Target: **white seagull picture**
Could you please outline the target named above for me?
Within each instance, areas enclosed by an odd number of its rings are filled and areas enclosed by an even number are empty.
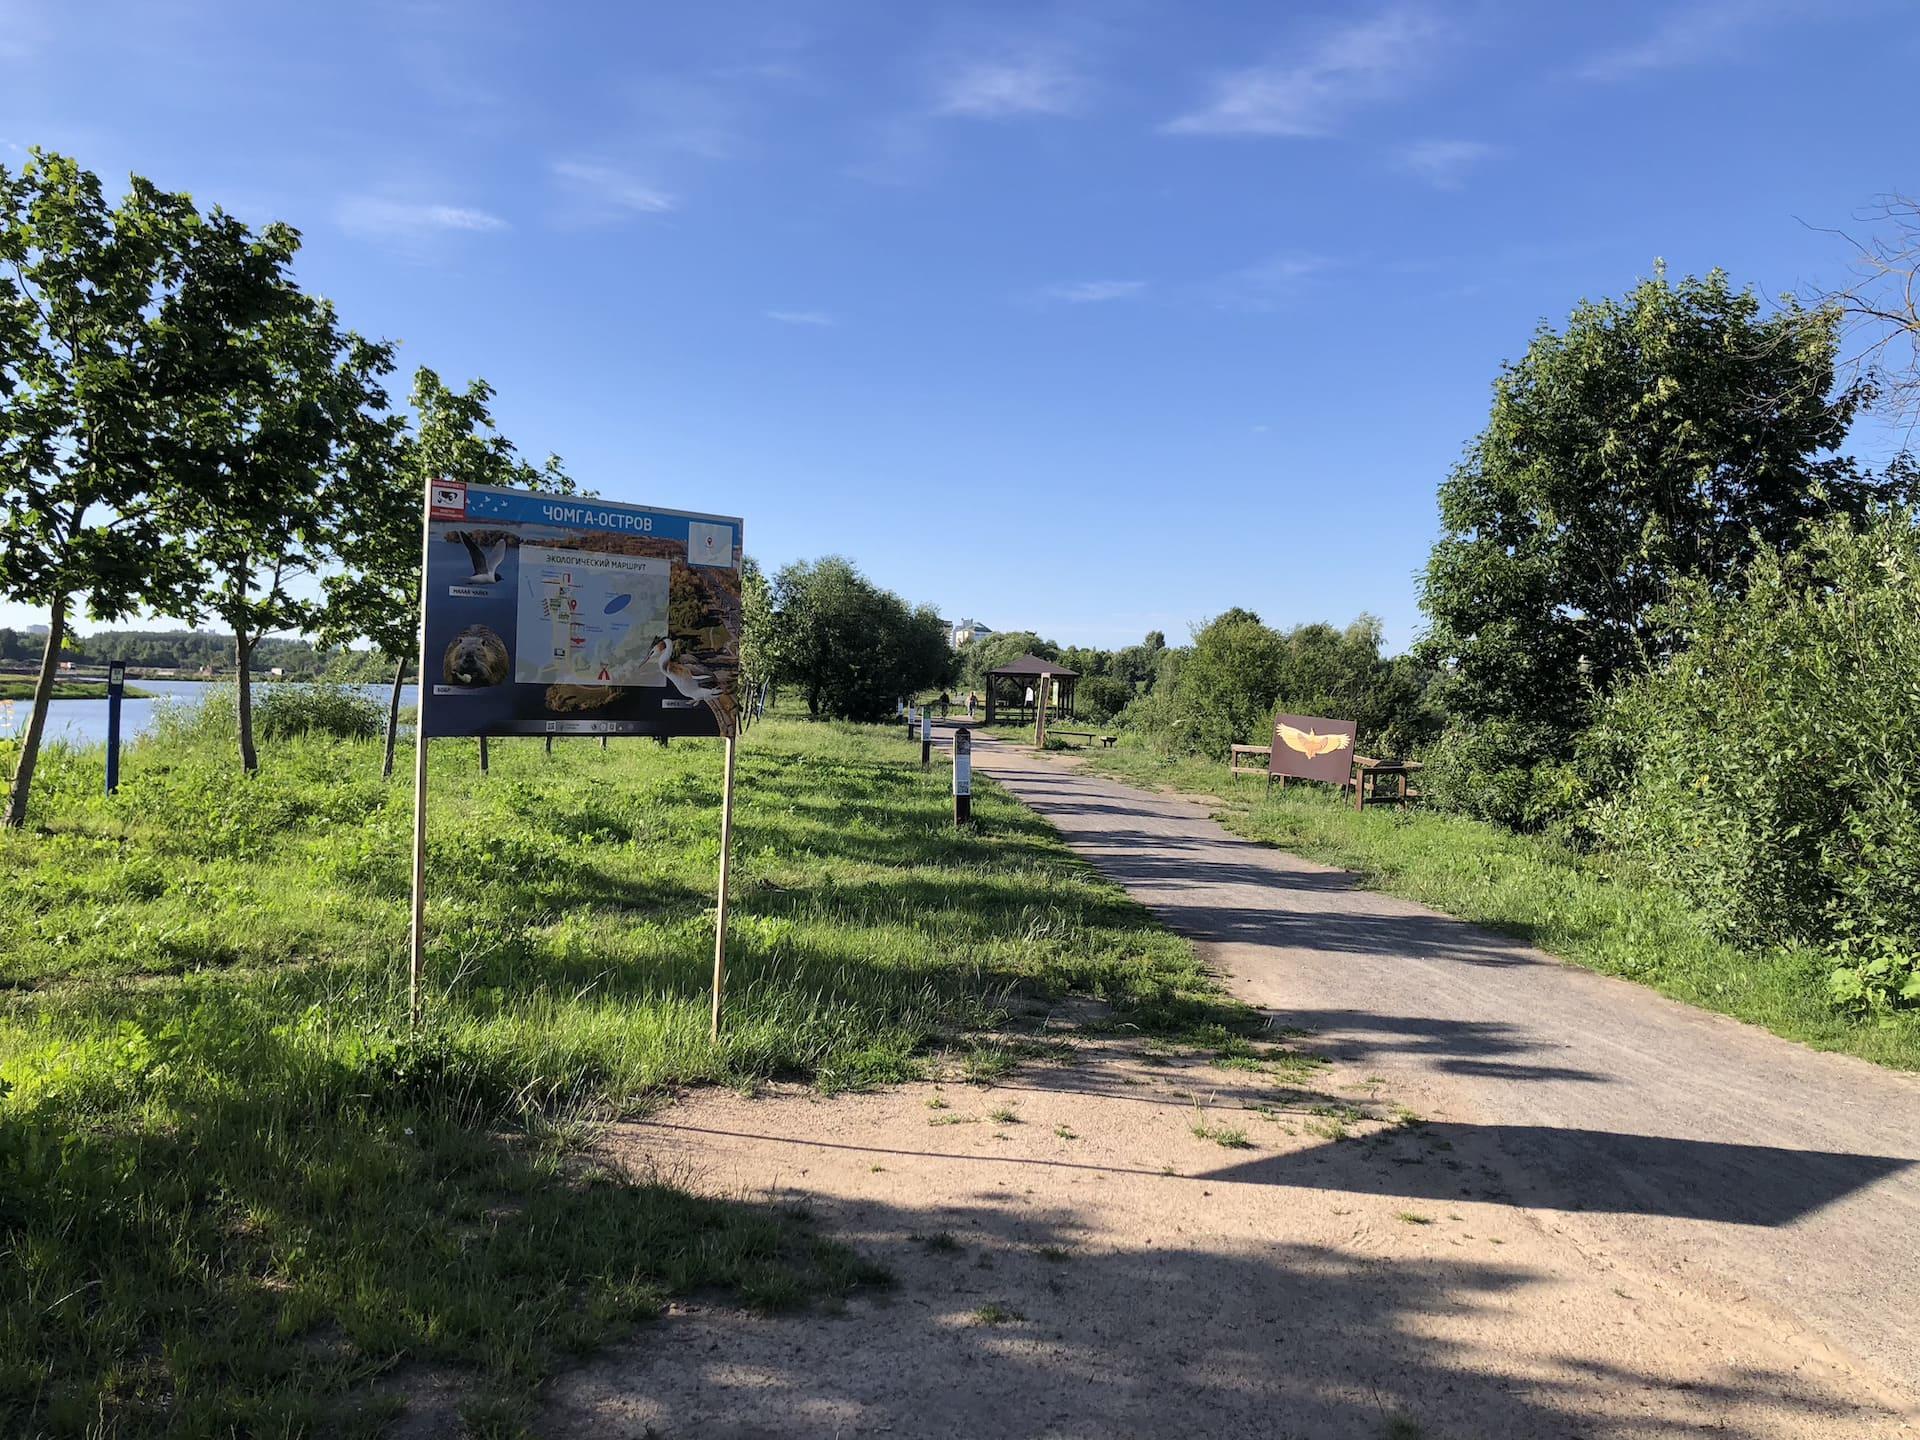
[[[496,583],[499,579],[499,572],[508,552],[508,540],[505,536],[483,549],[469,536],[463,532],[458,535],[468,552],[473,570],[468,583]]]

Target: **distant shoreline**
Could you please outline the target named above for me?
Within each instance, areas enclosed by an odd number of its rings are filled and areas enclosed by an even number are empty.
[[[109,697],[106,681],[79,681],[63,680],[56,682],[51,698],[55,700],[103,700]],[[0,676],[0,701],[32,701],[35,686],[33,681]],[[156,698],[155,692],[149,692],[129,683],[124,690],[125,699],[147,699]]]

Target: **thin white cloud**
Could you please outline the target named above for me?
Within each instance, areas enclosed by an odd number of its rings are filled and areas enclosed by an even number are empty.
[[[1134,299],[1142,295],[1147,287],[1147,282],[1138,280],[1093,280],[1058,284],[1046,287],[1041,293],[1043,299],[1073,304],[1101,303]]]
[[[934,113],[945,116],[998,119],[1027,115],[1067,115],[1082,107],[1087,89],[1083,76],[1061,55],[1044,51],[1031,51],[986,58],[975,58],[953,62],[936,81]]]
[[[496,232],[510,227],[505,219],[480,209],[441,203],[412,202],[364,195],[345,198],[336,209],[336,222],[347,231],[369,237],[393,240],[418,241],[437,234]]]
[[[770,309],[764,312],[765,318],[778,323],[795,326],[812,327],[831,327],[838,324],[836,317],[826,311],[812,310]]]
[[[1311,137],[1330,134],[1353,109],[1386,98],[1423,63],[1441,33],[1441,25],[1424,5],[1401,4],[1326,34],[1302,53],[1218,76],[1207,99],[1197,108],[1168,122],[1161,128],[1171,134],[1213,136]]]
[[[1326,257],[1307,253],[1288,252],[1275,255],[1226,275],[1209,287],[1210,298],[1217,308],[1263,312],[1278,309],[1300,297],[1316,279],[1335,267],[1336,262]]]
[[[1402,146],[1394,156],[1396,167],[1439,190],[1458,190],[1463,186],[1468,174],[1494,153],[1494,147],[1483,142],[1465,140],[1425,139]]]
[[[1738,52],[1741,39],[1753,30],[1787,21],[1800,15],[1821,13],[1813,0],[1704,0],[1668,14],[1650,34],[1635,43],[1598,54],[1576,71],[1581,78],[1598,81],[1616,81],[1646,72],[1724,61]]]
[[[551,172],[573,199],[601,218],[667,213],[679,207],[676,197],[610,166],[589,162],[565,160],[552,163]]]

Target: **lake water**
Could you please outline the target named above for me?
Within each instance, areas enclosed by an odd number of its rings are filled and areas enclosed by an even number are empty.
[[[166,704],[191,704],[226,682],[148,679],[131,679],[128,686],[145,691],[155,698],[125,698],[122,703],[122,743],[133,740],[152,724],[157,707]],[[85,745],[106,742],[108,701],[102,700],[57,700],[50,702],[45,739]],[[11,722],[6,721],[4,702],[0,702],[0,734],[16,733],[25,726],[30,702],[23,700],[13,702]],[[384,705],[391,690],[387,685],[373,684],[358,687]],[[417,685],[407,685],[403,690],[403,707],[418,703]],[[265,685],[256,680],[256,700]]]

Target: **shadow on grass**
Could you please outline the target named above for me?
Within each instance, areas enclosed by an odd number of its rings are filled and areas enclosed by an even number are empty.
[[[458,1367],[465,1391],[510,1416],[555,1365],[654,1315],[667,1297],[716,1286],[749,1305],[770,1310],[884,1281],[884,1275],[779,1206],[714,1202],[568,1158],[553,1125],[517,1132],[477,1106],[474,1088],[398,1048],[376,1053],[358,1071],[289,1054],[268,1038],[249,1041],[253,1085],[188,1085],[113,1123],[78,1130],[64,1113],[0,1110],[0,1228],[9,1262],[0,1268],[0,1432],[92,1435],[103,1422],[117,1435],[371,1432],[387,1417],[366,1382],[405,1363]],[[157,1069],[149,1089],[167,1090]]]

